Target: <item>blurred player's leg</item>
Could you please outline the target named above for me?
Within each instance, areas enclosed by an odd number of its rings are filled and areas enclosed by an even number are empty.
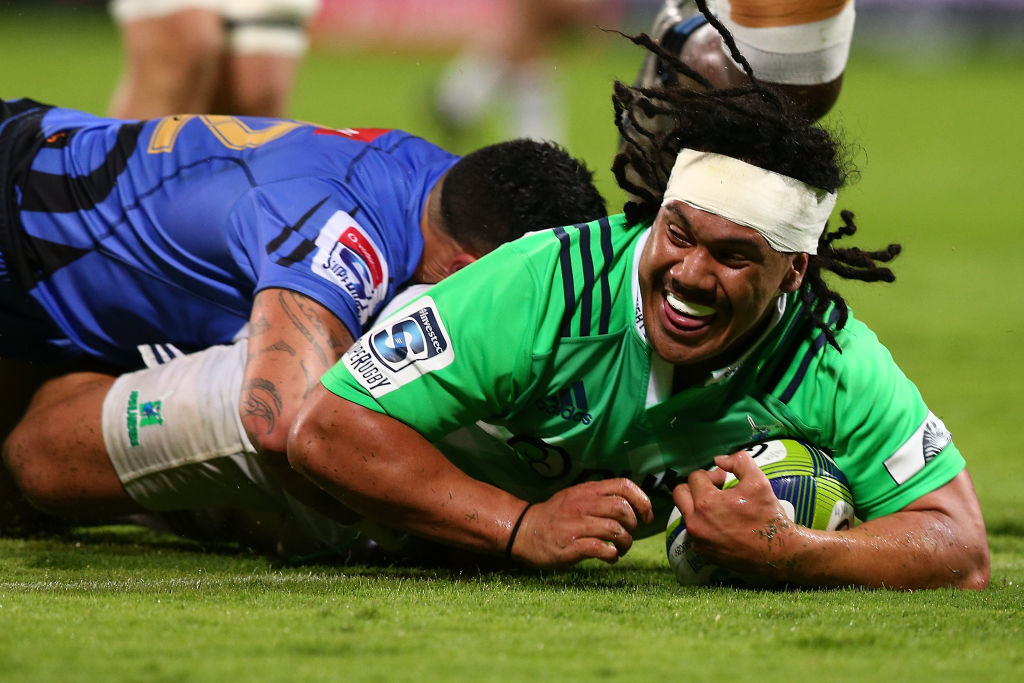
[[[299,57],[270,54],[229,54],[224,57],[222,68],[221,84],[210,106],[210,112],[246,116],[260,116],[281,117],[285,116],[291,90],[301,62]]]
[[[121,118],[151,118],[178,113],[206,113],[216,88],[224,44],[222,19],[216,11],[199,8],[190,8],[164,15],[117,14],[124,43],[125,65],[110,106],[110,115]]]
[[[683,46],[694,31],[707,23],[706,19],[700,12],[694,0],[664,0],[661,8],[653,21],[649,34],[652,38],[668,51],[680,55]],[[649,53],[644,59],[634,84],[643,87],[653,87],[666,85],[675,78],[674,72],[663,67],[655,55]]]
[[[854,23],[854,1],[813,0],[809,1],[787,0],[771,3],[760,0],[709,0],[710,8],[736,39],[737,47],[750,63],[756,77],[783,92],[810,118],[820,118],[831,108],[838,97],[851,42]],[[651,37],[702,75],[714,86],[719,88],[740,85],[746,81],[746,77],[731,57],[719,34],[700,13],[695,0],[666,0],[652,26]],[[670,71],[659,67],[657,58],[647,56],[638,76],[637,84],[643,86],[665,86],[665,79],[675,78]]]
[[[451,62],[438,84],[434,102],[434,111],[441,125],[451,133],[457,133],[476,124],[493,102],[500,101],[508,115],[511,135],[566,143],[565,124],[561,90],[553,58],[559,42],[572,28],[583,25],[594,26],[602,24],[602,14],[609,4],[606,0],[518,0],[512,4],[512,14],[500,33],[482,35],[477,43],[468,47]]]
[[[122,31],[125,53],[125,67],[110,108],[112,115],[125,118],[150,118],[178,113],[218,113],[240,115],[283,116],[299,64],[308,47],[307,26],[319,6],[319,0],[112,0],[111,10]]]
[[[510,111],[511,122],[510,133],[516,137],[555,141],[564,144],[568,141],[562,90],[555,77],[557,72],[552,61],[545,59],[537,59],[519,64],[510,80],[510,89],[512,96]]]
[[[475,48],[465,49],[449,63],[437,85],[433,106],[435,117],[448,134],[459,135],[475,125],[482,117],[504,78],[505,64],[486,50]]]
[[[221,68],[219,85],[211,107],[216,113],[243,115],[280,117],[285,115],[290,94],[302,60],[309,47],[308,26],[320,5],[319,0],[225,0],[226,49]]]

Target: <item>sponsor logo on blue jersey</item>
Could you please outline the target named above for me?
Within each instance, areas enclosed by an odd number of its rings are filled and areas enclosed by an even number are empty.
[[[333,282],[345,290],[357,307],[360,320],[364,324],[368,322],[372,314],[385,299],[388,287],[388,267],[381,251],[371,238],[351,216],[342,211],[337,211],[321,229],[316,242],[318,249],[311,264],[313,272]]]
[[[359,299],[365,299],[372,295],[373,287],[373,279],[369,269],[360,256],[339,241],[334,246],[327,258],[325,266],[341,279],[345,280],[346,284],[353,296]]]

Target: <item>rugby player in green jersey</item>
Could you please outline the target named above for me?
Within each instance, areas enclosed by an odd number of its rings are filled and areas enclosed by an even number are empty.
[[[427,539],[540,567],[562,566],[592,557],[614,563],[639,538],[661,532],[673,505],[679,506],[697,550],[715,563],[796,585],[984,588],[989,580],[989,553],[981,510],[962,457],[947,430],[876,338],[822,278],[822,272],[869,282],[893,280],[886,263],[900,251],[896,244],[875,253],[835,244],[856,231],[852,214],[843,210],[837,231],[825,226],[846,177],[837,141],[754,82],[750,87],[728,91],[616,88],[618,123],[627,144],[613,166],[621,186],[634,194],[622,216],[526,235],[454,275],[362,335],[305,402],[288,441],[291,464],[359,515]],[[740,447],[781,437],[801,438],[829,451],[850,482],[860,524],[846,531],[815,531],[789,524],[763,473]],[[717,488],[729,471],[740,480],[731,490]]]

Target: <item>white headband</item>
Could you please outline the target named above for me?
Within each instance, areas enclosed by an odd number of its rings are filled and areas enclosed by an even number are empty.
[[[837,200],[837,195],[811,186],[795,179],[751,165],[734,158],[712,153],[683,149],[677,157],[664,196],[663,206],[672,201],[682,201],[695,208],[709,212],[755,230],[762,235],[773,249],[782,252],[801,252],[815,254],[819,238]]]

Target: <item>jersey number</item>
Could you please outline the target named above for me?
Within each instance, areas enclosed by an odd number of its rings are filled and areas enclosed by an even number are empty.
[[[535,473],[546,479],[555,479],[565,476],[571,466],[571,460],[566,450],[558,446],[546,443],[541,439],[536,437],[523,435],[516,435],[508,440],[507,444],[514,449],[521,459],[528,463]]]
[[[193,115],[189,114],[161,118],[149,142],[147,151],[151,154],[168,153],[172,151],[182,128],[192,119],[199,118],[213,134],[224,146],[234,150],[240,150],[257,147],[276,139],[305,124],[293,121],[278,121],[267,127],[255,130],[237,117],[221,115]]]

